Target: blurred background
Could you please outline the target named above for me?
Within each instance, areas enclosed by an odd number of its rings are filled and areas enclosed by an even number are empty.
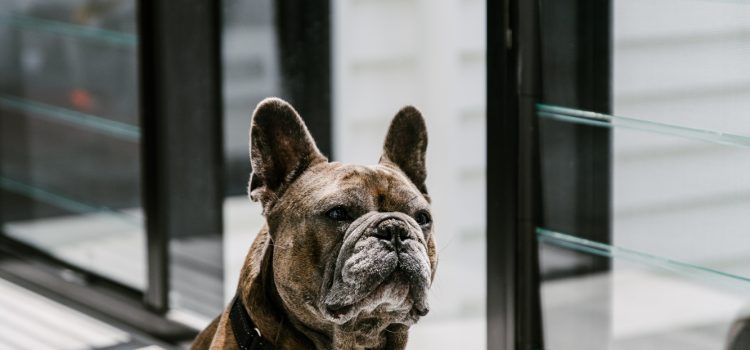
[[[429,133],[427,186],[432,198],[440,263],[431,296],[432,312],[411,330],[409,349],[488,349],[487,254],[502,254],[487,244],[487,181],[488,146],[499,132],[487,128],[487,102],[501,97],[487,89],[487,62],[488,21],[495,21],[484,0],[426,0],[254,1],[224,0],[213,5],[194,0],[181,4],[127,0],[13,0],[0,3],[0,308],[0,349],[167,349],[183,347],[233,298],[245,253],[264,221],[258,205],[247,200],[249,120],[253,107],[266,96],[283,96],[299,110],[324,153],[333,160],[371,165],[377,161],[389,121],[402,105],[413,104],[425,114]],[[572,0],[540,1],[541,79],[545,88],[538,105],[541,214],[537,229],[539,298],[544,349],[725,349],[732,328],[744,325],[750,276],[750,165],[747,108],[750,92],[750,6],[740,1],[700,0],[608,0],[593,25],[590,2]],[[587,39],[604,49],[583,58]],[[601,108],[580,101],[604,93]],[[576,88],[585,76],[603,85]],[[603,113],[596,119],[587,118],[588,110]]]

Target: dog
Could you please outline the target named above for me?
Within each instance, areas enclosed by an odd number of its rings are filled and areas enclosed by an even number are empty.
[[[409,328],[429,311],[428,296],[438,262],[428,193],[426,186],[425,154],[427,145],[427,130],[421,113],[412,106],[403,107],[392,119],[378,164],[367,166],[330,162],[318,149],[301,118],[291,105],[279,98],[268,98],[259,103],[253,114],[250,130],[250,156],[252,168],[248,190],[251,200],[260,202],[266,222],[251,246],[242,269],[235,299],[193,342],[192,349],[250,349],[241,336],[250,336],[248,342],[262,343],[268,349],[405,349]]]

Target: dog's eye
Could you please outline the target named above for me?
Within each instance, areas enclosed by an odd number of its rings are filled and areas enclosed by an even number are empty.
[[[421,226],[427,225],[427,224],[431,223],[431,219],[430,215],[427,211],[423,210],[421,210],[415,214],[415,219],[417,223]]]
[[[341,206],[338,206],[333,208],[326,212],[326,216],[331,219],[333,220],[340,221],[346,221],[351,220],[351,217],[347,212],[345,208]]]

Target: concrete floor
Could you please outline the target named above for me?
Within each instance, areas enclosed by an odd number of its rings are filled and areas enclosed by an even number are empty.
[[[143,335],[108,324],[64,305],[4,280],[0,280],[0,330],[0,350],[128,350],[132,349],[147,350],[167,350],[171,348]]]

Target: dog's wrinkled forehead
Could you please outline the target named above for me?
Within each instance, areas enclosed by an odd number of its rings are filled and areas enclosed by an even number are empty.
[[[366,211],[401,211],[416,207],[424,207],[429,205],[428,201],[415,185],[398,168],[382,164],[369,166],[338,163],[321,164],[308,170],[309,173],[299,179],[303,192],[309,194],[314,200],[308,202],[320,207],[332,207],[337,205],[354,206]]]

